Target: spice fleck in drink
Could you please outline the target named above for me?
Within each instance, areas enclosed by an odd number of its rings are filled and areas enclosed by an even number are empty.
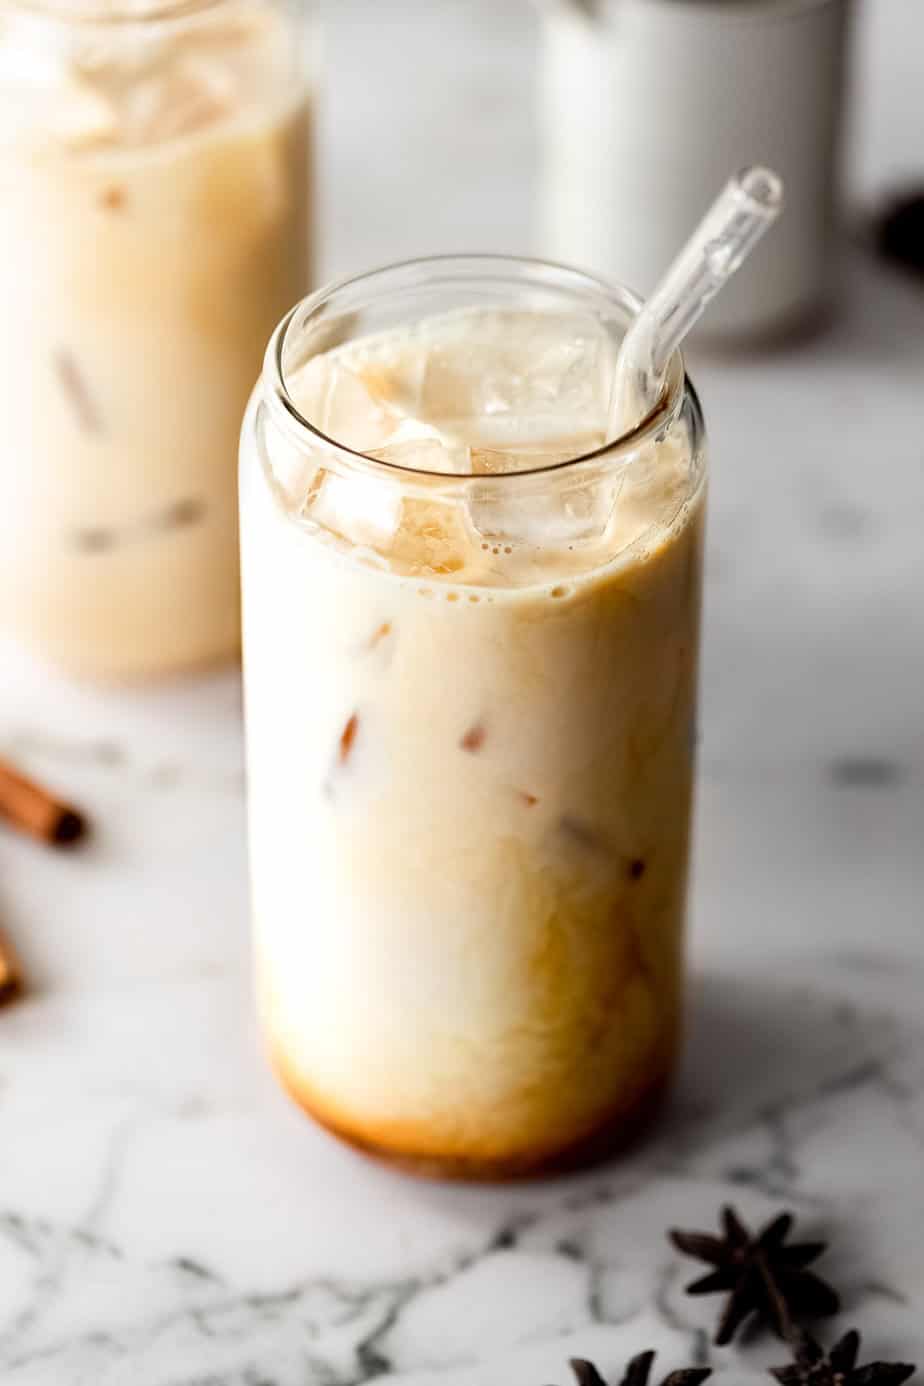
[[[354,1144],[422,1170],[497,1178],[569,1162],[623,1139],[662,1093],[678,1051],[697,654],[704,471],[700,410],[676,359],[661,403],[628,439],[608,441],[614,357],[634,301],[574,272],[526,262],[461,258],[405,266],[346,284],[304,303],[279,330],[244,428],[241,494],[253,909],[260,1007],[273,1062],[288,1091],[321,1122]]]

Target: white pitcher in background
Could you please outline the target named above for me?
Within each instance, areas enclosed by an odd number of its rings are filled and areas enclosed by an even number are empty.
[[[822,307],[830,289],[850,0],[549,0],[544,6],[540,93],[544,161],[538,252],[619,279],[645,295],[729,169],[758,161],[779,170],[787,187],[787,215],[709,315],[709,335],[755,336],[799,326]]]

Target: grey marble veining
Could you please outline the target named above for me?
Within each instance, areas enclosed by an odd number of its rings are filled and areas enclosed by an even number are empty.
[[[16,940],[32,985],[28,999],[0,1014],[0,1381],[5,1386],[346,1386],[377,1378],[401,1386],[566,1386],[568,1356],[590,1355],[612,1374],[643,1347],[658,1346],[662,1367],[708,1361],[729,1381],[757,1380],[782,1349],[766,1337],[718,1351],[708,1341],[713,1305],[682,1293],[695,1271],[664,1240],[667,1225],[706,1226],[729,1198],[754,1222],[787,1206],[832,1245],[821,1267],[844,1292],[843,1314],[825,1332],[860,1326],[867,1355],[924,1360],[924,937],[921,900],[924,883],[924,442],[924,295],[853,247],[845,250],[841,311],[825,333],[774,355],[691,359],[709,419],[713,461],[692,928],[689,1044],[682,1077],[666,1117],[647,1143],[619,1163],[569,1179],[496,1189],[416,1183],[362,1161],[321,1135],[279,1096],[259,1057],[249,989],[239,682],[233,673],[148,692],[105,693],[67,685],[3,648],[0,748],[87,807],[96,829],[80,852],[60,855],[0,834],[0,920]],[[416,252],[465,248],[528,249],[537,153],[529,97],[536,28],[526,0],[404,0],[387,7],[348,0],[328,7],[328,98],[324,122],[325,272],[342,272]],[[909,74],[924,37],[920,0],[873,0],[863,14],[851,167],[854,207],[868,207],[885,187],[918,172],[924,98]]]
[[[4,1289],[0,1360],[4,1383],[130,1382],[145,1386],[352,1383],[380,1376],[401,1381],[562,1381],[566,1356],[591,1353],[613,1368],[642,1345],[658,1345],[666,1363],[708,1362],[740,1379],[779,1357],[780,1345],[757,1339],[742,1352],[709,1346],[710,1306],[682,1294],[690,1270],[666,1244],[664,1227],[708,1224],[725,1198],[756,1221],[784,1205],[796,1210],[806,1230],[832,1236],[826,1268],[845,1293],[843,1324],[861,1323],[876,1350],[920,1354],[924,1258],[913,1222],[924,1152],[924,1033],[916,1020],[915,977],[870,987],[868,960],[828,956],[813,974],[767,977],[707,973],[695,985],[691,1045],[679,1094],[654,1140],[618,1165],[569,1179],[497,1190],[413,1184],[338,1150],[277,1100],[254,1059],[240,978],[186,979],[173,985],[168,1020],[157,992],[96,994],[91,1017],[71,999],[41,998],[11,1019],[3,1057],[3,1108],[8,1130],[32,1129],[33,1160],[8,1164],[0,1223],[0,1284]],[[63,1059],[79,1019],[83,1030],[79,1085]],[[68,1132],[66,1151],[56,1144],[55,1131]]]

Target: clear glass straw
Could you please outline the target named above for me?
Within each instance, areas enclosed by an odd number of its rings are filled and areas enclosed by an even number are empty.
[[[611,437],[629,430],[655,406],[664,387],[666,372],[671,356],[721,288],[738,269],[781,212],[783,205],[783,182],[773,170],[753,165],[730,179],[661,280],[626,333],[616,360],[611,423]]]

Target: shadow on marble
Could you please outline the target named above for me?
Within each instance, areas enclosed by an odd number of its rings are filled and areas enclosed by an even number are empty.
[[[718,1129],[834,1089],[843,1090],[880,1070],[895,1038],[889,1017],[862,1012],[817,979],[817,970],[807,966],[805,981],[751,978],[735,975],[705,974],[692,979],[687,1046],[673,1102],[659,1133],[662,1141],[685,1137],[706,1139]]]
[[[676,1084],[662,1116],[642,1139],[618,1156],[579,1173],[495,1187],[418,1182],[418,1198],[436,1203],[495,1228],[495,1246],[509,1246],[532,1220],[536,1210],[552,1204],[575,1207],[605,1200],[651,1176],[694,1173],[773,1198],[799,1193],[800,1171],[791,1152],[786,1126],[821,1104],[850,1100],[851,1093],[882,1082],[897,1051],[897,1031],[888,1014],[862,1009],[820,983],[712,974],[695,976],[691,985],[686,1049]]]

